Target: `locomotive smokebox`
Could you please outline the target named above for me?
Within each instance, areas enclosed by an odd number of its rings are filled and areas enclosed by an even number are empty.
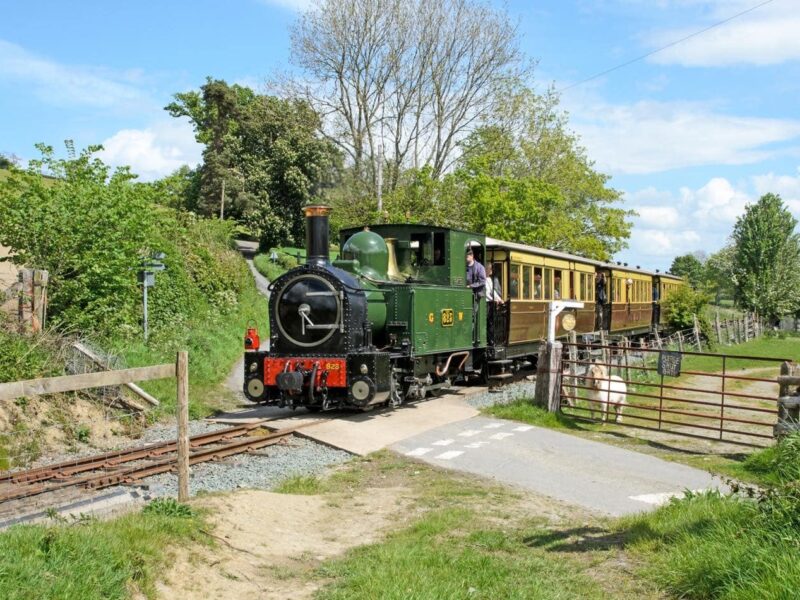
[[[322,205],[306,206],[303,210],[306,220],[306,242],[307,264],[315,264],[320,265],[329,263],[329,215],[331,211],[330,207]]]

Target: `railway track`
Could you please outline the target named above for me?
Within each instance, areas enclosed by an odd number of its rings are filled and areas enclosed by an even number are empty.
[[[174,470],[177,462],[177,440],[135,447],[82,458],[11,473],[0,476],[0,504],[58,491],[73,487],[95,490],[122,484],[129,484],[141,479]],[[264,429],[268,420],[257,422],[223,429],[190,437],[189,464],[193,465],[255,450],[281,442],[303,427],[302,426],[265,433],[258,432]]]

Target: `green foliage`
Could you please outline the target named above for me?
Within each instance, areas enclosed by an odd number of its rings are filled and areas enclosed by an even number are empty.
[[[778,484],[800,481],[800,432],[795,432],[790,435],[784,437],[773,446],[764,449],[750,454],[744,462],[744,468],[771,483]]]
[[[698,289],[704,280],[704,265],[694,254],[686,254],[675,258],[669,270],[673,274],[685,278],[693,288]]]
[[[0,533],[0,597],[10,600],[53,600],[58,599],[105,600],[129,598],[137,588],[151,598],[155,592],[155,580],[166,566],[168,548],[174,544],[199,538],[202,521],[196,517],[172,517],[150,511],[142,514],[130,514],[111,521],[89,521],[78,524],[63,524],[51,526],[18,526]]]
[[[187,207],[209,216],[219,214],[224,185],[226,215],[246,224],[259,239],[262,249],[288,241],[299,242],[303,236],[303,223],[300,207],[316,199],[322,188],[330,184],[339,160],[332,143],[318,136],[320,118],[306,101],[257,94],[249,88],[209,78],[200,90],[175,94],[175,100],[165,108],[175,117],[187,117],[192,121],[198,142],[205,145],[197,188],[187,187]]]
[[[690,286],[681,286],[669,295],[662,303],[662,307],[665,312],[666,318],[670,326],[679,329],[683,329],[693,327],[694,323],[694,316],[701,320],[705,319],[704,314],[704,308],[707,304],[709,300],[708,296],[703,292],[692,289]]]
[[[151,326],[156,334],[159,329],[179,327],[197,312],[230,312],[249,274],[237,254],[228,248],[232,225],[215,221],[204,221],[190,214],[167,208],[157,203],[157,190],[154,186],[136,183],[126,168],[113,172],[91,154],[99,148],[92,147],[67,160],[55,159],[52,148],[39,146],[43,158],[31,162],[28,172],[15,170],[7,180],[0,183],[0,220],[5,225],[0,232],[0,244],[9,246],[16,252],[13,261],[50,271],[48,315],[51,323],[63,329],[76,329],[105,337],[128,338],[138,336],[141,316],[141,290],[136,281],[142,259],[155,251],[165,252],[167,270],[157,274],[157,284],[149,293]],[[54,174],[56,181],[41,176],[41,170]]]
[[[274,281],[289,269],[294,267],[298,264],[295,258],[284,253],[277,252],[278,258],[276,262],[273,262],[270,257],[272,250],[269,254],[257,254],[253,261],[255,268],[265,277],[270,281]]]
[[[530,531],[482,527],[481,514],[464,508],[450,508],[429,512],[409,527],[391,535],[383,542],[356,548],[343,558],[324,565],[320,574],[333,581],[318,594],[322,599],[407,599],[478,598],[585,599],[606,597],[597,585],[569,558],[533,548],[526,542]]]
[[[19,335],[4,328],[0,322],[0,382],[6,382],[29,379],[56,374],[53,358],[54,351],[47,337],[41,336],[30,337]]]
[[[179,502],[173,498],[169,497],[165,498],[157,498],[153,500],[144,507],[142,511],[145,514],[150,514],[159,515],[167,517],[186,518],[191,518],[197,516],[196,511],[186,504]]]
[[[296,475],[283,480],[272,490],[277,493],[305,495],[315,495],[320,493],[323,489],[323,483],[318,477],[306,475]]]
[[[739,495],[727,496],[714,492],[688,494],[684,500],[675,500],[654,512],[622,521],[620,527],[628,538],[627,547],[647,563],[642,571],[670,594],[679,597],[725,599],[776,598],[793,598],[800,587],[800,566],[796,559],[800,544],[798,517],[800,513],[800,493],[795,485],[760,493],[751,490],[754,499]]]
[[[535,406],[529,399],[520,399],[507,404],[498,404],[484,408],[481,412],[495,417],[523,422],[539,426],[555,429],[577,429],[578,427],[574,420],[560,412],[552,413],[542,408]]]
[[[620,200],[620,193],[607,185],[610,177],[596,171],[576,135],[568,130],[566,115],[558,110],[558,96],[551,90],[541,96],[517,82],[512,82],[500,98],[498,108],[489,121],[466,140],[460,164],[461,174],[468,188],[467,206],[471,228],[480,231],[488,225],[492,225],[493,236],[512,241],[524,242],[604,260],[626,246],[631,224],[625,219],[633,213],[612,205]]]
[[[742,306],[769,318],[797,312],[800,307],[800,237],[795,231],[797,223],[778,195],[766,194],[755,204],[746,206],[745,214],[738,218],[732,235],[735,246],[733,257],[733,277],[737,302]]]
[[[729,244],[717,252],[709,256],[705,262],[703,276],[705,286],[709,293],[713,296],[715,304],[720,304],[724,301],[732,301],[734,296],[733,273],[733,263],[734,247]]]

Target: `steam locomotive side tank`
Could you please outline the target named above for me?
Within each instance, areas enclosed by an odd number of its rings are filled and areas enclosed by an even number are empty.
[[[286,273],[272,283],[269,306],[270,346],[267,352],[246,344],[244,393],[254,401],[292,407],[303,406],[315,411],[339,408],[369,409],[382,403],[395,406],[450,386],[453,379],[467,377],[483,359],[485,348],[485,299],[473,304],[473,295],[464,282],[464,255],[467,248],[484,246],[482,236],[442,228],[414,225],[386,225],[342,231],[340,260],[329,262],[328,206],[305,207],[307,263]],[[478,309],[477,328],[473,328],[473,309]]]

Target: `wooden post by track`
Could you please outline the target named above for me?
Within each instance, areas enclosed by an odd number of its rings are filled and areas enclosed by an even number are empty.
[[[662,340],[657,327],[654,329],[654,333],[657,347],[660,350],[664,349],[663,348]]]
[[[605,330],[600,330],[600,343],[602,347],[601,350],[601,356],[603,364],[610,369],[609,362],[609,354],[607,346],[607,339]]]
[[[681,331],[678,331],[677,334],[678,344],[680,352],[684,352],[684,340]]]
[[[185,503],[189,498],[189,434],[188,427],[189,405],[188,354],[185,350],[177,353],[176,368],[177,390],[177,412],[178,456],[177,468],[178,478],[178,500]]]
[[[623,354],[624,366],[625,380],[630,382],[629,363],[629,355],[630,341],[627,337],[623,337],[622,343],[623,345]]]
[[[744,338],[745,342],[749,341],[750,337],[750,324],[751,320],[749,311],[744,315]]]
[[[777,421],[774,427],[774,436],[780,437],[800,430],[800,366],[794,363],[784,362],[781,366],[780,375],[778,379],[779,386],[778,411]]]
[[[540,347],[534,396],[534,404],[551,412],[560,412],[561,391],[562,357],[563,346],[561,342],[543,342]]]
[[[578,351],[577,344],[577,333],[573,330],[568,333],[569,348],[568,346],[569,368],[569,395],[573,396],[577,395],[577,378],[576,380],[577,370]],[[570,406],[574,406],[574,400],[568,397],[567,402]]]
[[[717,339],[717,343],[721,345],[722,344],[722,340],[720,324],[719,310],[717,308],[715,315],[715,330]]]

